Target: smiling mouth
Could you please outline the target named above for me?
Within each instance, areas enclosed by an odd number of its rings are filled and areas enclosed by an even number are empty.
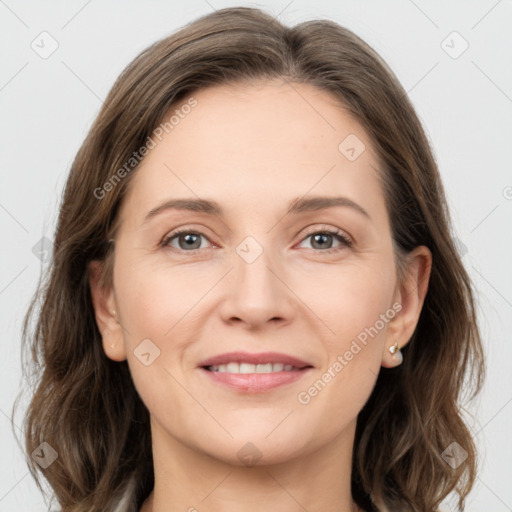
[[[236,393],[247,394],[256,394],[269,392],[280,387],[292,384],[302,379],[314,369],[308,361],[285,353],[267,352],[252,353],[244,351],[232,351],[213,356],[201,361],[198,367],[206,378],[216,386],[221,386]]]
[[[288,372],[299,371],[306,368],[311,368],[311,366],[298,367],[291,365],[286,365],[282,363],[271,363],[257,364],[245,363],[229,362],[231,363],[216,365],[204,366],[205,369],[212,372],[242,374],[255,374],[253,373],[263,374],[276,373],[285,371]]]

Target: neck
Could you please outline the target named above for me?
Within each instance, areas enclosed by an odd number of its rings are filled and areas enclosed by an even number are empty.
[[[171,436],[152,420],[153,456],[155,476],[155,486],[140,512],[168,512],[173,509],[194,512],[205,510],[212,512],[259,511],[263,508],[270,509],[274,512],[296,512],[329,510],[339,512],[357,512],[361,511],[351,499],[351,471],[352,453],[355,430],[355,421],[331,442],[314,452],[298,456],[294,459],[268,465],[241,466],[228,463],[192,449]]]

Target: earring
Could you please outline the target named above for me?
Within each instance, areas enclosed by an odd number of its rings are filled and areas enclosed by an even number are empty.
[[[116,318],[116,311],[115,310],[111,310],[111,313],[114,318]]]
[[[395,344],[389,348],[390,353],[393,354],[393,359],[394,357],[397,361],[400,365],[403,361],[403,355],[398,344],[398,342],[395,342]]]

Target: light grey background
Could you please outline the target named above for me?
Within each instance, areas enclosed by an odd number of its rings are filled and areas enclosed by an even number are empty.
[[[1,344],[0,449],[0,511],[42,511],[48,509],[33,482],[11,430],[9,418],[14,398],[20,388],[20,325],[43,265],[33,249],[44,236],[52,238],[61,191],[73,158],[117,75],[142,49],[200,15],[224,7],[236,5],[262,7],[290,25],[313,18],[329,18],[355,31],[381,54],[401,80],[419,114],[432,143],[444,181],[463,260],[477,287],[480,323],[488,358],[488,378],[481,398],[468,409],[477,416],[472,428],[482,457],[481,471],[466,509],[472,512],[503,512],[512,510],[512,375],[510,371],[512,316],[512,172],[512,1],[443,1],[397,0],[384,2],[372,1],[287,0],[257,3],[196,0],[186,3],[154,0],[149,2],[82,0],[45,2],[0,0],[0,34],[2,51],[0,69],[0,150],[1,160],[0,219],[1,246],[0,285]],[[51,44],[59,44],[55,52],[43,59],[39,54],[51,50]],[[457,510],[449,499],[444,510]]]

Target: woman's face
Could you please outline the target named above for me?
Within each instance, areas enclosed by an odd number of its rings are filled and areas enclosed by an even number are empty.
[[[329,94],[308,85],[265,81],[258,85],[212,87],[195,93],[196,107],[178,109],[180,115],[162,131],[134,175],[120,212],[120,226],[115,241],[113,288],[106,299],[107,308],[116,310],[117,320],[101,326],[106,354],[118,362],[126,358],[138,393],[151,414],[154,439],[166,440],[234,464],[283,461],[318,449],[353,431],[357,416],[372,391],[381,366],[394,366],[389,347],[397,341],[402,347],[412,334],[424,293],[405,293],[397,281],[389,220],[376,171],[378,164],[367,134]]]

